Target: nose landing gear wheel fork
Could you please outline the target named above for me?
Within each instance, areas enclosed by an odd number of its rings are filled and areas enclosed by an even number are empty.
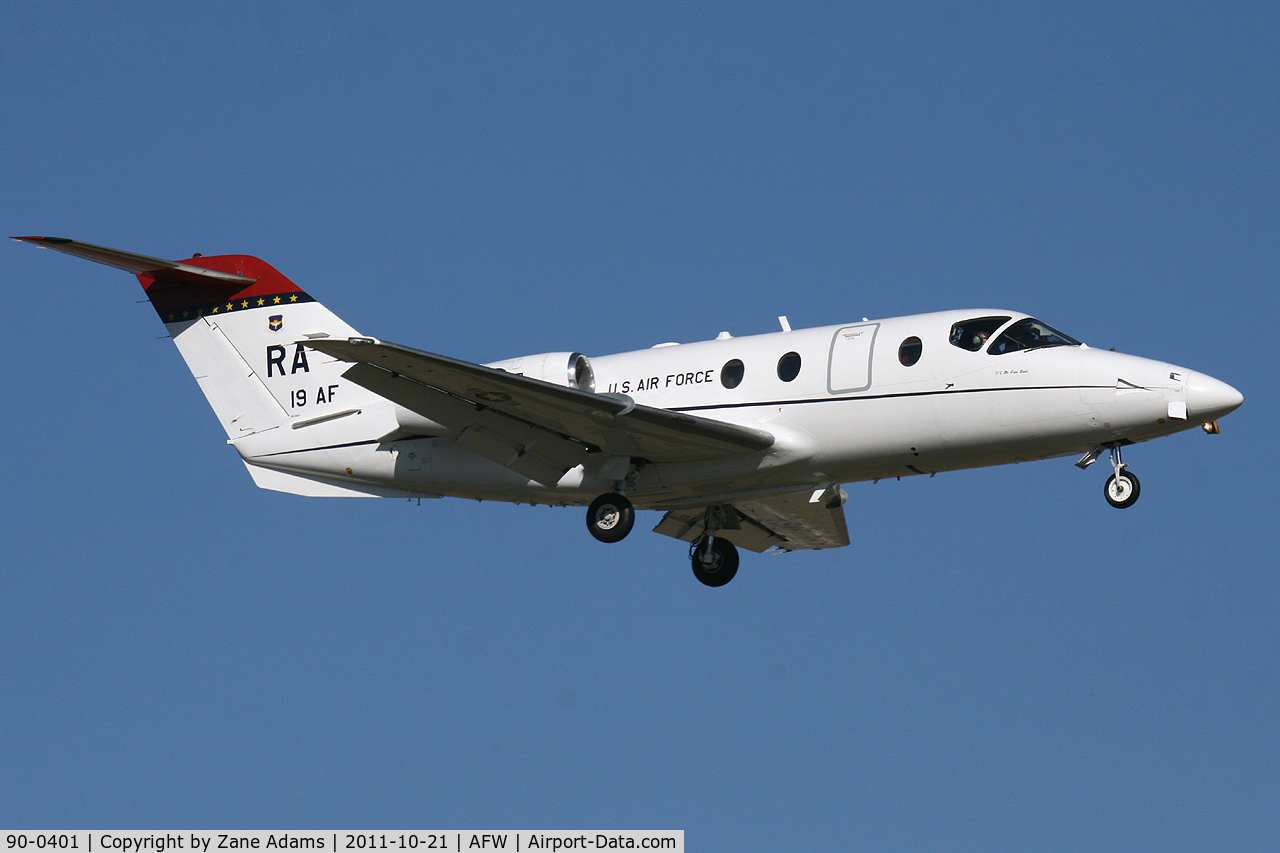
[[[1132,472],[1122,468],[1119,472],[1109,477],[1105,485],[1105,493],[1106,499],[1111,506],[1122,509],[1132,506],[1138,499],[1140,492],[1140,484],[1138,479]]]
[[[593,537],[602,542],[611,543],[620,541],[627,536],[633,527],[635,518],[633,506],[627,498],[621,495],[610,493],[596,498],[589,506],[586,519],[587,526]]]
[[[703,539],[694,543],[690,552],[693,573],[700,582],[711,587],[723,586],[733,579],[739,566],[739,558],[736,547],[726,539],[716,538],[711,541],[710,554],[706,553]]]

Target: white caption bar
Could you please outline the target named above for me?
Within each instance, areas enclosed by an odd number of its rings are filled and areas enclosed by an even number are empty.
[[[0,853],[42,851],[88,853],[213,853],[217,851],[320,851],[324,853],[344,853],[388,851],[455,851],[515,851],[650,850],[684,853],[684,830],[637,831],[633,830],[529,830],[339,831],[236,831],[114,830],[110,831],[0,830]]]

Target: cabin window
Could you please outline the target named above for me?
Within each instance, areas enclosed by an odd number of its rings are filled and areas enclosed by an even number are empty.
[[[791,382],[797,377],[801,367],[801,358],[797,352],[788,352],[779,359],[777,367],[777,373],[780,379],[785,382]]]
[[[904,340],[900,346],[898,355],[901,365],[909,367],[915,365],[919,360],[922,353],[922,342],[920,338],[913,336]]]
[[[1029,318],[1016,322],[997,338],[987,351],[991,354],[998,355],[1021,350],[1060,346],[1079,346],[1080,342],[1037,320]]]
[[[954,346],[973,352],[979,351],[986,343],[990,336],[1011,318],[1007,316],[992,316],[971,319],[957,323],[952,326],[949,341]]]
[[[736,388],[742,381],[744,374],[744,365],[742,361],[734,359],[725,364],[721,371],[721,381],[724,386],[729,389]]]

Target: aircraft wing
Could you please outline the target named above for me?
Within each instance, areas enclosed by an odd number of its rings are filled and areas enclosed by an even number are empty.
[[[545,484],[555,484],[566,470],[582,462],[590,451],[638,457],[654,462],[698,461],[762,451],[774,444],[772,433],[676,412],[639,405],[624,395],[596,394],[370,338],[307,340],[304,345],[340,360],[355,363],[342,376],[456,432],[459,444]]]
[[[737,546],[759,553],[774,547],[786,550],[823,549],[847,546],[850,542],[843,508],[840,486],[835,486],[822,495],[818,502],[810,502],[812,495],[810,490],[747,500],[711,507],[672,510],[667,513],[653,531],[689,542],[695,541],[704,533],[708,510],[715,516],[716,536],[727,539]]]

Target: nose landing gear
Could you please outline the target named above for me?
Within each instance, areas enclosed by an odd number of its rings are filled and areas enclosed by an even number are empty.
[[[1114,472],[1107,480],[1104,489],[1105,498],[1112,507],[1123,509],[1132,506],[1138,499],[1140,492],[1140,484],[1138,478],[1128,469],[1121,457],[1121,444],[1117,443],[1097,446],[1076,462],[1076,466],[1083,470],[1097,460],[1104,450],[1110,450],[1110,459]]]
[[[1111,506],[1120,509],[1128,508],[1136,502],[1140,494],[1140,483],[1138,479],[1127,467],[1121,458],[1120,445],[1111,446],[1111,463],[1115,472],[1107,480],[1104,489],[1105,498]]]

